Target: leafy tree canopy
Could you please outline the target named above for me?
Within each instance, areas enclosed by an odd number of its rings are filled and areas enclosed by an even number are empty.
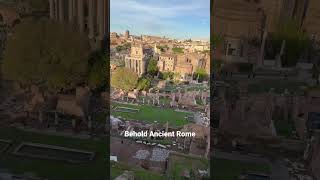
[[[283,66],[295,66],[298,60],[308,45],[308,37],[306,33],[301,30],[298,24],[294,21],[288,21],[288,22],[280,24],[276,32],[272,34],[272,44],[275,50],[275,52],[280,52],[283,40],[285,40],[285,47],[283,56],[281,57]]]
[[[157,61],[155,59],[151,58],[148,64],[147,69],[147,73],[152,76],[155,76],[157,74],[158,70]]]
[[[175,53],[183,53],[184,52],[183,48],[174,47],[173,49],[172,47],[172,51]]]
[[[23,84],[30,85],[39,85],[50,91],[57,92],[61,91],[65,89],[70,89],[81,83],[85,82],[85,78],[87,74],[88,57],[90,48],[87,38],[84,34],[78,33],[75,29],[70,26],[43,19],[28,19],[15,27],[13,35],[8,40],[7,46],[4,55],[3,67],[2,65],[4,78],[11,80],[17,81]]]
[[[164,80],[171,79],[175,78],[174,77],[174,73],[172,72],[163,72],[160,74],[160,78]]]
[[[89,66],[88,83],[89,87],[90,87],[93,89],[106,87],[107,83],[107,74],[108,76],[107,69],[107,62],[109,57],[105,54],[101,52],[97,52],[93,54],[89,62]]]
[[[213,34],[211,37],[211,43],[213,47],[216,47],[222,44],[224,41],[223,37],[220,35]]]
[[[201,83],[203,80],[207,80],[208,79],[208,75],[205,69],[203,68],[199,68],[195,71],[194,75],[194,79],[198,79]]]
[[[116,49],[118,51],[128,50],[131,46],[131,44],[129,43],[125,43],[125,44],[117,46]]]
[[[146,90],[150,88],[151,86],[151,77],[147,76],[140,78],[138,82],[137,89],[140,90]]]
[[[115,88],[120,89],[127,91],[133,90],[137,85],[138,80],[138,76],[133,70],[126,68],[117,68],[113,74],[112,73],[111,82],[111,86]]]

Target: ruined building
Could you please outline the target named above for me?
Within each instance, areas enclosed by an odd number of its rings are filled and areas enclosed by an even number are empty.
[[[246,62],[253,63],[259,65],[263,64],[263,56],[265,48],[265,40],[269,38],[270,33],[275,32],[280,24],[289,20],[294,20],[300,27],[304,31],[309,35],[311,39],[318,41],[320,40],[320,24],[318,20],[320,16],[320,1],[316,0],[215,0],[212,8],[213,33],[221,36],[224,38],[224,42],[221,48],[214,54],[217,58],[231,61]]]
[[[91,46],[94,48],[98,48],[103,46],[103,42],[106,42],[106,40],[109,36],[108,32],[109,30],[109,1],[105,0],[49,0],[50,8],[50,18],[58,21],[63,23],[64,22],[73,23],[77,25],[80,32],[87,33],[90,40]]]
[[[126,56],[125,59],[125,67],[131,69],[135,72],[140,76],[144,74],[146,72],[148,63],[152,55],[151,49],[145,47],[141,44],[135,44],[131,46],[130,55]]]

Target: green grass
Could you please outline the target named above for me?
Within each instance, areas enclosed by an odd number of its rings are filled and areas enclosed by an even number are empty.
[[[165,180],[164,176],[160,174],[142,169],[143,168],[138,168],[130,166],[126,164],[117,162],[118,163],[112,162],[111,163],[111,179],[113,179],[122,174],[126,170],[134,172],[135,180]]]
[[[303,86],[307,85],[306,84],[302,82],[297,82],[285,80],[278,79],[280,80],[264,80],[257,83],[251,84],[248,85],[248,92],[253,93],[260,93],[269,92],[271,88],[273,88],[275,93],[279,93],[277,94],[283,93],[287,88],[290,93],[297,92],[301,91],[300,87]]]
[[[292,131],[295,130],[294,123],[293,121],[289,120],[285,121],[287,120],[281,119],[277,119],[274,121],[274,125],[276,129],[277,135],[283,136],[287,138],[290,138],[292,135]]]
[[[213,159],[212,163],[214,171],[211,175],[213,179],[226,180],[234,180],[238,178],[238,176],[242,174],[242,173],[251,172],[266,174],[270,174],[270,166],[266,164],[247,163],[245,162],[229,160],[221,159]]]
[[[186,155],[181,155],[171,154],[169,157],[168,168],[169,168],[167,172],[168,177],[174,178],[176,180],[182,179],[181,176],[182,172],[186,170],[190,172],[193,170],[196,171],[199,169],[202,170],[206,170],[210,169],[209,165],[209,161],[207,159],[188,156]]]
[[[172,48],[172,51],[175,53],[183,53],[184,52],[183,48]]]
[[[111,103],[113,105],[132,108],[139,109],[139,112],[135,113],[117,112],[112,110],[111,113],[112,115],[117,117],[120,116],[127,119],[138,120],[147,121],[145,122],[154,123],[152,122],[156,121],[159,123],[164,124],[168,122],[172,126],[178,126],[176,127],[182,126],[188,123],[188,121],[184,118],[187,116],[191,114],[192,113],[181,112],[177,112],[173,110],[175,109],[167,109],[146,105],[137,105],[139,106],[133,105],[115,103]]]
[[[86,140],[56,136],[51,136],[42,134],[27,132],[20,130],[12,128],[0,128],[0,139],[6,139],[14,141],[14,145],[8,150],[7,154],[1,156],[0,159],[0,167],[8,169],[13,173],[22,174],[26,172],[30,172],[34,173],[39,176],[48,178],[51,180],[85,180],[90,179],[94,180],[107,179],[107,172],[106,170],[107,166],[106,149],[109,148],[106,139],[96,140]],[[94,160],[88,163],[78,164],[71,164],[59,161],[46,160],[42,160],[33,158],[28,158],[18,157],[10,154],[17,145],[22,142],[29,142],[36,143],[47,144],[66,147],[96,152],[96,156]],[[6,165],[2,167],[1,165]]]

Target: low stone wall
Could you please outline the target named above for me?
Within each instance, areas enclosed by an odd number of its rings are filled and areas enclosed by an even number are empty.
[[[12,141],[10,140],[6,140],[0,139],[0,154],[1,154],[8,150],[8,148],[12,145]]]
[[[94,152],[85,151],[77,149],[73,149],[59,146],[57,146],[42,144],[31,143],[23,142],[13,151],[13,154],[19,156],[26,157],[43,159],[56,160],[63,161],[71,163],[84,163],[93,160],[95,156]]]

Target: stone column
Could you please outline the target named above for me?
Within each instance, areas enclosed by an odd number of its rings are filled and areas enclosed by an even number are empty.
[[[72,0],[72,7],[73,11],[72,14],[74,18],[77,14],[77,8],[76,1],[78,0]]]
[[[72,127],[74,131],[76,128],[76,119],[72,119]]]
[[[98,29],[98,36],[99,40],[103,40],[104,34],[104,1],[102,0],[98,0],[98,2],[97,9],[98,7],[97,13]]]
[[[264,57],[265,51],[264,53],[266,40],[268,33],[266,29],[264,31],[262,42],[259,56],[257,64],[258,67],[262,66],[264,61]]]
[[[94,24],[93,20],[94,12],[94,3],[93,5],[94,1],[92,0],[88,0],[88,6],[89,16],[88,20],[89,32],[89,37],[91,40],[94,36]],[[101,0],[97,0],[99,1]]]
[[[58,126],[59,122],[58,115],[56,111],[55,113],[55,117],[54,122],[55,126]]]
[[[50,19],[54,19],[54,0],[49,0],[50,10]]]
[[[44,123],[43,122],[43,112],[40,110],[39,109],[38,115],[38,119],[40,124]]]
[[[73,1],[75,0],[69,0],[68,3],[68,18],[70,22],[73,20],[73,10],[74,12],[73,5]]]
[[[54,0],[54,16],[57,21],[58,19],[58,13],[59,15],[58,10],[58,0]]]
[[[59,8],[59,21],[62,22],[64,21],[64,4],[63,6],[64,0],[59,0],[59,5],[58,3],[59,7],[58,10]]]
[[[208,160],[210,157],[210,134],[207,138],[207,144],[206,149],[205,156]]]
[[[85,31],[84,30],[84,11],[83,0],[78,0],[78,16],[77,14],[78,18],[78,23],[80,31],[81,32]]]

